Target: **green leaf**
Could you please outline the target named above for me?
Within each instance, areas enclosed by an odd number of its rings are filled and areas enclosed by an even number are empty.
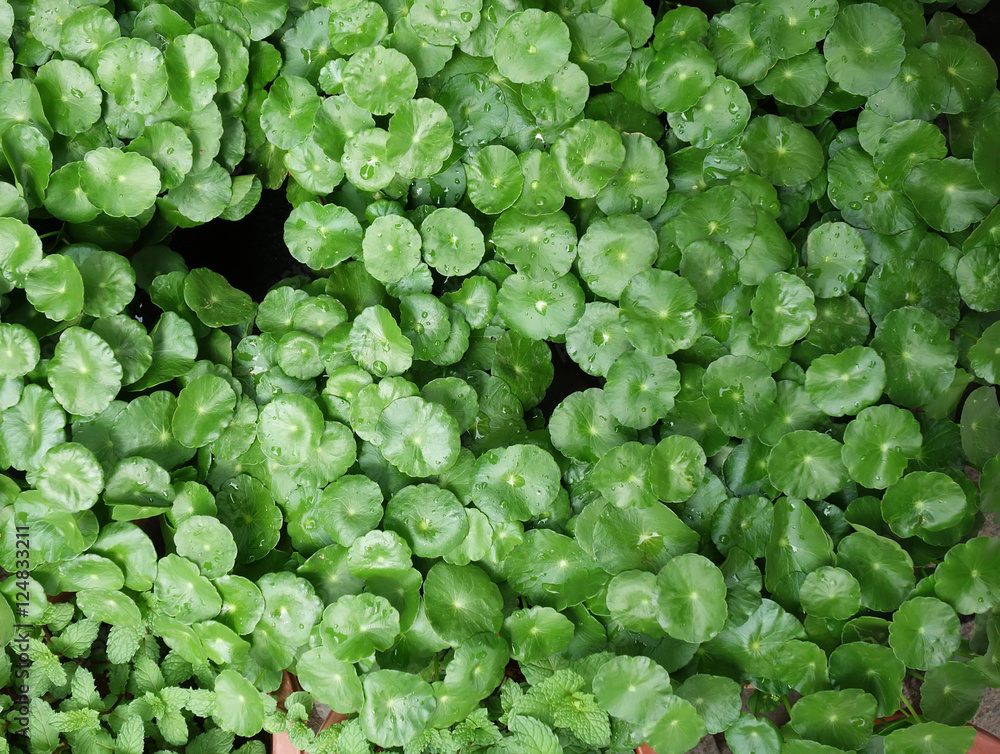
[[[188,625],[215,617],[221,609],[221,599],[216,590],[209,580],[200,574],[197,566],[185,558],[175,554],[171,554],[159,560],[155,585],[155,593],[161,604],[163,612]]]
[[[813,404],[829,416],[842,416],[846,414],[856,414],[878,400],[886,383],[885,365],[878,353],[868,347],[856,346],[836,354],[826,354],[814,360],[806,370],[805,387]]]
[[[731,497],[721,504],[714,514],[711,535],[719,550],[724,555],[728,554],[735,546],[755,558],[763,557],[769,539],[774,513],[772,505],[769,500],[759,495],[746,495],[741,497]]]
[[[498,214],[512,206],[520,194],[523,183],[523,177],[517,156],[510,150],[500,145],[489,145],[480,150],[466,163],[465,170],[467,178],[467,196],[474,206],[485,214]]]
[[[896,482],[902,474],[909,460],[920,452],[922,440],[919,425],[911,413],[894,406],[883,405],[865,408],[845,429],[842,458],[853,480],[869,488],[883,489]]]
[[[344,546],[349,546],[359,537],[374,529],[382,518],[383,514],[382,504],[383,500],[382,492],[374,481],[358,475],[350,475],[342,477],[326,487],[319,507],[323,528],[335,541]]]
[[[99,536],[90,549],[91,553],[101,555],[113,561],[124,573],[126,587],[136,591],[144,591],[150,589],[155,578],[157,558],[155,547],[147,535],[135,525],[127,522],[115,522],[103,527]]]
[[[121,592],[102,589],[84,589],[76,593],[77,605],[86,617],[115,626],[137,628],[142,625],[142,619],[138,608],[129,596]]]
[[[838,545],[838,565],[853,574],[860,584],[862,593],[862,605],[872,610],[883,612],[890,612],[898,608],[914,586],[913,562],[909,554],[895,542],[867,531],[847,535]]]
[[[696,308],[697,294],[692,285],[676,273],[655,269],[642,272],[631,279],[620,296],[621,318],[628,338],[632,345],[652,356],[666,356],[691,346],[701,332],[701,318]]]
[[[495,522],[513,520],[526,521],[534,516],[544,514],[555,499],[560,488],[560,474],[558,466],[550,454],[543,449],[534,445],[514,445],[488,452],[477,460],[471,496],[474,504]]]
[[[595,197],[617,172],[623,163],[626,151],[619,133],[606,123],[585,118],[580,120],[557,138],[552,150],[563,186],[569,196],[581,199]]]
[[[133,300],[135,293],[135,272],[127,260],[117,253],[98,251],[88,256],[79,267],[84,286],[84,298],[83,311],[87,314],[98,317],[110,317],[119,313]]]
[[[179,215],[178,224],[204,223],[221,216],[229,207],[233,199],[232,179],[227,170],[217,163],[212,162],[203,167],[196,167],[185,175],[180,184],[170,190],[159,203],[161,210]]]
[[[985,386],[976,389],[968,396],[963,407],[961,419],[961,432],[962,446],[970,463],[981,466],[1000,452],[998,445],[998,430],[1000,430],[997,420],[1000,415],[995,389],[991,386]]]
[[[709,734],[721,733],[739,718],[742,702],[740,697],[741,687],[732,679],[706,674],[699,674],[689,677],[676,691],[677,696],[688,701],[693,705],[704,722]]]
[[[791,186],[803,184],[815,178],[823,168],[823,154],[819,143],[813,134],[801,125],[783,117],[772,115],[762,115],[752,119],[743,133],[742,141],[749,165],[756,172],[777,186]]]
[[[848,571],[830,566],[823,566],[807,574],[800,587],[800,599],[803,608],[808,615],[826,619],[847,620],[860,610],[861,592],[859,583]]]
[[[258,422],[257,437],[263,452],[267,457],[282,465],[293,466],[306,462],[318,448],[323,431],[323,418],[316,404],[304,396],[294,393],[282,393],[262,408]]]
[[[265,713],[260,694],[249,682],[235,671],[230,669],[225,669],[216,676],[214,688],[216,696],[216,702],[213,718],[224,729],[245,737],[255,736],[263,728]]]
[[[830,679],[838,688],[860,688],[877,699],[877,715],[884,716],[890,715],[898,709],[902,695],[902,684],[906,671],[905,665],[895,656],[890,648],[882,645],[858,641],[852,641],[839,646],[831,652],[829,660]]]
[[[726,732],[726,741],[733,748],[759,754],[776,754],[783,749],[781,742],[781,735],[773,723],[767,719],[744,713]]]
[[[398,533],[407,540],[415,554],[421,557],[442,557],[463,543],[469,531],[468,519],[459,500],[449,491],[430,484],[406,486],[392,496],[386,506],[384,527]]]
[[[51,254],[32,267],[28,273],[24,282],[25,293],[34,308],[53,321],[68,321],[76,319],[80,314],[84,304],[84,283],[79,270],[70,258],[61,254]]]
[[[485,253],[485,245],[482,233],[468,215],[460,210],[452,207],[443,207],[435,210],[425,218],[420,228],[425,262],[432,268],[447,277],[469,275],[480,263]]]
[[[557,14],[530,8],[509,16],[498,30],[494,44],[493,58],[501,75],[513,82],[523,84],[539,81],[555,73],[568,62],[571,45],[569,29]]]
[[[117,104],[139,114],[151,114],[163,101],[167,93],[167,75],[162,53],[143,39],[121,38],[105,43],[101,48],[97,61],[97,78],[102,88],[112,96]]]
[[[867,256],[867,251],[860,232],[846,223],[832,222],[813,227],[808,236],[806,246],[808,261],[806,281],[818,298],[830,298],[845,295],[864,275]]]
[[[261,559],[273,550],[279,539],[282,519],[282,513],[275,504],[272,494],[257,480],[245,474],[240,474],[224,482],[216,496],[219,520],[232,532],[238,548],[238,562],[242,564]]]
[[[332,204],[324,205],[308,200],[294,208],[284,224],[284,240],[294,258],[316,271],[333,267],[353,256],[361,245],[363,233],[357,218],[346,208]]]
[[[344,91],[356,105],[369,111],[374,115],[385,115],[394,112],[412,98],[417,88],[417,75],[412,63],[403,53],[377,45],[358,52],[350,58],[343,75]],[[411,13],[411,24],[415,21],[417,12],[415,8]],[[414,29],[420,28],[414,23]]]
[[[949,660],[961,641],[958,616],[950,606],[933,597],[915,597],[903,603],[893,616],[889,629],[889,643],[896,656],[908,667],[925,670],[941,665]]]
[[[505,746],[514,754],[559,754],[564,751],[558,737],[547,725],[533,717],[525,715],[511,715],[508,720],[508,728],[514,735],[505,740]]]
[[[675,363],[666,356],[649,356],[640,351],[628,351],[619,356],[607,371],[604,395],[607,405],[616,419],[626,426],[642,430],[656,423],[673,408],[675,397],[680,389],[680,378]]]
[[[692,496],[702,482],[705,475],[706,454],[702,448],[694,439],[681,435],[672,435],[666,437],[655,446],[650,457],[650,466],[648,476],[650,489],[661,501],[674,503],[683,502]]]
[[[521,662],[535,662],[559,654],[568,647],[573,638],[575,629],[573,624],[567,617],[551,608],[535,606],[529,609],[516,611],[503,620],[503,633],[512,646],[512,658]]]
[[[337,660],[325,646],[318,646],[304,653],[297,662],[295,672],[302,687],[318,701],[341,713],[347,713],[359,710],[362,706],[363,694],[362,685],[353,664]]]
[[[756,82],[755,86],[760,92],[773,96],[777,102],[796,107],[807,108],[817,103],[823,95],[829,83],[825,60],[819,50],[814,48],[785,60],[779,60],[761,81]]]
[[[997,202],[997,198],[983,187],[975,172],[973,161],[948,157],[943,159],[926,160],[915,166],[907,175],[904,181],[904,189],[917,211],[930,227],[948,233],[964,230],[973,223],[983,219]],[[940,187],[938,190],[929,190],[930,186]]]
[[[965,615],[982,613],[992,609],[1000,602],[1000,551],[995,540],[987,537],[977,537],[951,548],[935,571],[934,589],[938,597],[952,605],[958,613]]]
[[[889,486],[882,499],[882,515],[892,531],[899,536],[906,537],[944,530],[958,523],[966,513],[966,498],[961,486],[949,476],[941,472],[918,471],[909,473],[900,480]]]
[[[888,312],[870,344],[885,361],[887,378],[886,393],[896,404],[911,408],[922,406],[947,389],[954,377],[956,351],[946,328],[937,317],[924,309],[908,306]]]
[[[386,215],[375,219],[365,231],[362,243],[364,262],[367,270],[379,281],[385,283],[397,282],[414,270],[421,260],[421,237],[410,221],[403,217],[392,215]]]
[[[949,34],[924,46],[922,50],[928,53],[936,60],[947,85],[947,98],[941,105],[941,109],[947,113],[964,112],[975,108],[979,103],[984,101],[995,87],[997,78],[997,67],[987,51],[975,42],[959,35]]]
[[[593,680],[594,694],[598,702],[613,715],[642,728],[652,725],[668,709],[671,689],[670,679],[666,670],[646,657],[615,657],[602,666]]]
[[[13,407],[5,410],[0,428],[0,436],[11,467],[20,470],[34,469],[39,466],[46,452],[51,448],[65,441],[66,415],[50,391],[36,385],[28,385],[23,389],[19,402]]]
[[[322,103],[312,84],[299,76],[279,76],[270,86],[266,100],[262,103],[260,111],[260,125],[270,143],[281,149],[289,149],[303,142],[311,131],[315,117]]]
[[[497,340],[490,374],[503,380],[525,408],[533,407],[541,401],[552,382],[554,374],[551,350],[546,342],[523,337],[514,331],[507,331]]]
[[[71,60],[51,60],[38,68],[34,82],[49,121],[56,132],[70,137],[87,130],[101,117],[102,96],[91,72]]]
[[[237,548],[231,532],[213,516],[193,515],[180,523],[174,536],[174,542],[178,554],[197,564],[202,575],[211,579],[218,578],[228,573],[234,566],[237,554]]]
[[[615,215],[593,222],[578,242],[578,266],[580,275],[592,292],[599,296],[612,300],[617,300],[628,283],[636,275],[649,269],[657,256],[658,248],[655,234],[647,222],[635,215]]]
[[[892,125],[879,137],[877,146],[874,152],[875,164],[880,178],[895,188],[902,188],[906,178],[913,168],[927,160],[943,159],[948,154],[944,135],[931,124],[921,120],[912,120]]]
[[[982,697],[987,687],[987,680],[983,673],[971,663],[955,662],[947,662],[928,671],[921,686],[921,706],[927,719],[948,725],[959,726],[969,723],[978,711]]]
[[[174,37],[164,49],[164,62],[167,79],[167,90],[172,100],[185,110],[197,110],[204,107],[211,101],[217,90],[217,81],[221,72],[220,60],[215,48],[210,41],[197,34],[188,34]]]
[[[524,274],[516,274],[508,277],[503,283],[498,294],[498,313],[512,330],[525,337],[533,339],[547,339],[564,333],[581,318],[584,312],[584,294],[575,275],[568,274],[551,281],[534,280]]]
[[[454,126],[443,106],[429,99],[419,98],[408,101],[396,110],[389,122],[388,130],[390,135],[387,144],[387,156],[396,173],[410,178],[426,178],[438,174],[453,150]],[[399,23],[393,32],[399,35]]]
[[[237,396],[227,381],[213,374],[204,374],[187,384],[178,395],[177,407],[172,420],[172,431],[178,441],[189,447],[195,448],[203,446],[217,439],[228,424],[233,419]]]
[[[689,702],[677,696],[670,695],[665,697],[663,715],[646,730],[646,741],[660,754],[683,754],[696,746],[707,730],[695,707]]]
[[[827,673],[827,655],[819,646],[811,642],[795,640],[790,640],[783,645],[775,658],[775,679],[788,684],[804,695],[827,688],[829,684]]]
[[[834,556],[831,538],[823,528],[815,513],[803,501],[792,498],[781,498],[775,503],[774,520],[769,541],[765,554],[765,585],[773,592],[783,580],[791,574],[800,573],[806,574],[822,566],[833,565]]]
[[[925,722],[899,729],[886,736],[885,745],[885,754],[959,754],[967,751],[972,747],[976,737],[976,731],[970,727],[953,727],[935,722]]]
[[[793,706],[790,724],[794,730],[805,738],[830,746],[846,750],[860,749],[872,736],[872,727],[876,712],[877,703],[874,697],[858,689],[846,689],[839,691],[820,691],[802,698]]]
[[[997,322],[985,329],[978,340],[969,350],[969,359],[977,376],[989,383],[997,384],[1000,380],[1000,327]]]
[[[4,357],[0,365],[0,375],[7,378],[16,378],[27,374],[34,369],[40,359],[40,348],[36,336],[27,328],[22,325],[9,323],[0,323],[0,353]]]
[[[80,170],[80,185],[90,201],[102,212],[112,217],[136,217],[152,206],[161,188],[159,171],[150,160],[138,153],[128,153],[109,148],[101,147],[87,152]]]
[[[402,746],[423,731],[430,719],[437,704],[430,684],[414,675],[394,670],[377,670],[364,677],[364,702],[359,717],[362,728],[367,738],[382,747]]]
[[[652,218],[659,211],[666,199],[669,182],[663,153],[649,137],[638,133],[625,133],[622,137],[626,151],[624,160],[619,170],[598,194],[596,200],[600,209],[608,215],[619,213],[633,212],[646,219]]]
[[[324,610],[321,630],[324,647],[338,660],[344,662],[357,662],[371,656],[375,652],[389,649],[394,643],[400,631],[399,612],[383,597],[371,594],[343,595]]]
[[[619,308],[611,304],[595,301],[585,305],[583,316],[566,332],[567,353],[585,372],[594,376],[604,376],[617,358],[631,348],[626,338],[624,330],[620,323]]]
[[[726,589],[723,576],[717,567],[705,557],[691,553],[677,556],[660,570],[657,580],[658,619],[664,630],[674,638],[694,643],[706,641],[719,632],[725,624],[727,612],[725,599]]]
[[[559,278],[569,272],[576,254],[577,234],[568,215],[562,212],[531,216],[512,208],[502,213],[495,222],[491,239],[502,259],[515,267],[517,271],[535,280],[551,280]]]
[[[443,640],[456,647],[475,634],[483,632],[496,633],[502,624],[502,598],[499,590],[482,569],[472,565],[461,566],[438,562],[428,571],[424,584],[423,591],[428,620],[436,632]]]
[[[570,395],[553,410],[549,428],[553,445],[566,456],[587,462],[596,462],[610,449],[634,439],[634,432],[619,424],[608,409],[601,388],[591,388]]]
[[[844,91],[867,96],[885,88],[897,74],[905,56],[905,50],[903,44],[905,35],[900,20],[889,9],[870,3],[842,7],[824,43],[824,53],[830,78],[840,86]]]
[[[457,459],[460,444],[458,426],[454,418],[439,404],[429,402],[416,396],[397,399],[389,404],[379,418],[375,430],[382,455],[404,474],[415,477],[424,477],[443,472],[452,466]]]
[[[813,293],[801,278],[784,272],[777,272],[767,277],[759,286],[751,303],[752,313],[751,318],[761,343],[765,345],[787,346],[804,337],[816,316]]]
[[[736,437],[749,437],[760,432],[769,421],[777,394],[777,387],[767,367],[750,357],[727,355],[713,361],[705,372],[703,380],[703,394],[723,430]]]
[[[188,273],[184,279],[184,301],[203,323],[211,327],[232,326],[241,324],[249,320],[254,312],[254,305],[249,295],[232,287],[223,276],[206,268],[197,268]]]
[[[714,79],[706,92],[693,107],[679,113],[671,112],[668,116],[668,121],[677,137],[699,148],[708,148],[730,142],[742,133],[750,118],[750,105],[745,93],[736,83],[719,75]]]
[[[280,0],[247,0],[238,3],[234,0],[226,0],[232,7],[238,7],[239,11],[250,24],[250,38],[256,41],[264,39],[277,29],[284,23],[288,9],[288,5]]]
[[[652,104],[667,112],[682,112],[694,106],[709,89],[715,78],[716,62],[709,50],[701,43],[684,37],[660,48],[647,71],[646,92]]]
[[[43,457],[42,463],[33,481],[33,486],[45,495],[48,501],[58,507],[68,511],[77,512],[89,509],[95,504],[104,485],[104,474],[96,458],[85,446],[74,443],[64,443],[50,448]]]
[[[560,610],[580,603],[596,594],[607,581],[607,576],[574,539],[550,530],[542,529],[533,529],[524,533],[524,539],[511,550],[503,564],[503,573],[509,583],[520,593],[533,602]]]

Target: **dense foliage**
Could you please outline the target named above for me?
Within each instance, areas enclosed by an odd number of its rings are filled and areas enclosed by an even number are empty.
[[[623,752],[647,742],[661,754],[681,754],[707,733],[724,733],[734,752],[965,752],[982,690],[1000,684],[1000,544],[973,534],[1000,502],[1000,208],[1000,102],[996,65],[948,3],[760,0],[714,14],[681,5],[655,16],[640,0],[556,0],[541,8],[516,0],[200,0],[115,4],[61,0],[0,3],[0,408],[0,646],[0,752],[263,752],[260,731],[283,732],[314,754]],[[288,251],[314,274],[281,281],[257,304],[220,275],[168,249],[174,229],[242,219],[268,189],[284,188],[293,208],[283,227]],[[351,717],[316,737],[304,722],[315,699]],[[752,684],[754,713],[785,703],[792,717],[785,727],[741,710],[741,688]],[[922,678],[922,712],[901,697],[904,676]],[[276,703],[284,671],[294,672],[304,690]],[[960,616],[976,616],[971,639],[960,634]]]

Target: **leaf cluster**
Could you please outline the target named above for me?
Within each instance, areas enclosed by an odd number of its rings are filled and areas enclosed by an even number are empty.
[[[958,15],[896,3],[759,0],[707,15],[684,5],[656,15],[636,0],[572,0],[531,7],[516,0],[149,3],[135,9],[46,0],[0,3],[0,397],[0,674],[3,752],[262,752],[258,734],[280,732],[315,754],[624,752],[646,742],[661,754],[686,752],[705,734],[724,733],[733,751],[966,751],[982,690],[1000,684],[1000,545],[974,533],[998,505],[1000,303],[997,67]],[[278,282],[259,302],[168,248],[174,228],[244,217],[265,189],[283,188],[293,208],[281,230],[290,254],[311,273]],[[783,728],[742,709],[745,684],[792,710]],[[306,722],[315,701],[349,717],[316,736]],[[910,709],[901,694],[906,673],[922,678],[923,713]],[[19,704],[31,711],[30,743],[16,737]],[[274,698],[289,671],[305,691]],[[901,724],[875,725],[905,707]],[[30,530],[29,559],[16,544]]]

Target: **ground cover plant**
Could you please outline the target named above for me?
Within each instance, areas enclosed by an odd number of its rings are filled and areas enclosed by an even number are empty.
[[[636,0],[524,3],[519,0],[79,2],[0,0],[0,494],[1,752],[265,752],[265,733],[282,732],[314,754],[626,752],[646,742],[662,754],[683,753],[707,733],[723,733],[734,752],[966,752],[981,692],[1000,683],[1000,545],[974,532],[1000,505],[1000,271],[1000,105],[996,65],[961,17],[982,4],[765,0],[705,12],[681,5],[652,10]],[[290,255],[309,273],[280,281],[258,302],[172,244],[185,227],[243,219],[268,189],[284,191],[292,208],[281,231]],[[305,722],[315,700],[350,717],[316,736]],[[902,698],[906,675],[922,680],[922,710]],[[304,688],[279,704],[274,694],[288,670]],[[791,721],[780,728],[755,713],[785,704]]]

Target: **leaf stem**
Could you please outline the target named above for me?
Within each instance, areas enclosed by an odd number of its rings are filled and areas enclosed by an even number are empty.
[[[887,735],[895,730],[911,723],[911,718],[905,716],[904,718],[898,719],[886,724],[878,729],[878,735],[883,736]]]
[[[792,712],[792,707],[787,695],[781,696],[781,698],[785,708],[789,715],[791,716]]]
[[[906,708],[914,720],[921,723],[922,719],[921,716],[917,713],[908,699],[903,695],[902,700]]]

